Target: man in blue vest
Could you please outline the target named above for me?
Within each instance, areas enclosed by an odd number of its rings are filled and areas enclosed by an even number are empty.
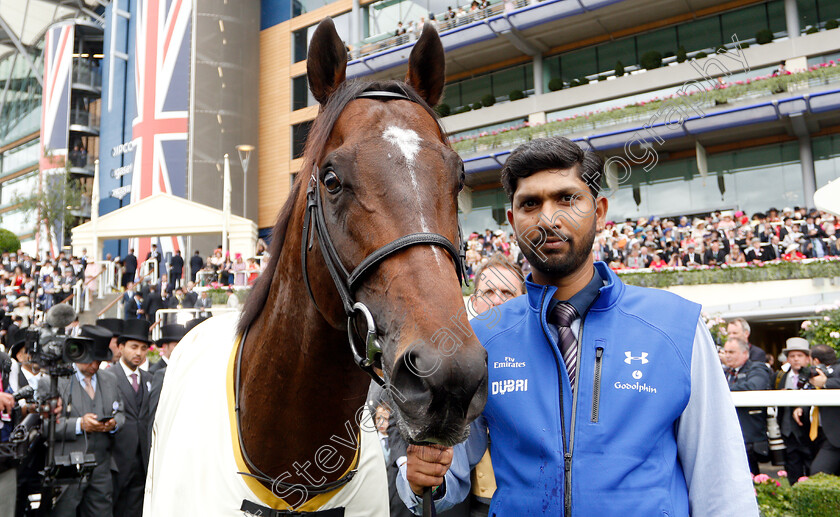
[[[492,499],[490,515],[510,516],[534,515],[620,517],[757,516],[758,512],[737,417],[711,336],[700,318],[700,306],[667,292],[624,285],[604,263],[593,261],[591,250],[596,232],[604,227],[608,201],[599,195],[603,162],[564,137],[533,140],[511,153],[500,178],[512,204],[507,217],[533,270],[526,283],[527,293],[470,322],[488,353],[488,400],[482,416],[473,423],[469,440],[452,448],[411,445],[397,485],[402,499],[411,510],[419,514],[423,487],[437,487],[433,496],[439,511],[463,499],[469,491],[469,470],[485,452],[489,430],[491,455],[498,487]]]

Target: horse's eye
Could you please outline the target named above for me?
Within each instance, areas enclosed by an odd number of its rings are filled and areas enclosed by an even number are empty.
[[[338,177],[334,171],[330,170],[326,172],[322,181],[328,193],[332,194],[336,194],[341,190],[342,186],[340,181]]]

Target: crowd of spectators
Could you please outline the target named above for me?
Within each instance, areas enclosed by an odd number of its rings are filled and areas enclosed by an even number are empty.
[[[649,268],[657,270],[669,267],[720,267],[726,265],[757,264],[770,261],[792,261],[838,255],[837,233],[839,221],[832,216],[813,209],[796,207],[783,209],[771,208],[765,213],[755,213],[749,216],[741,211],[717,211],[691,220],[687,217],[669,218],[649,217],[623,223],[608,222],[604,231],[597,236],[593,248],[595,258],[606,262],[615,270]]]
[[[697,268],[755,265],[773,261],[799,261],[804,259],[840,256],[837,235],[840,228],[840,219],[814,209],[795,207],[781,209],[771,208],[765,213],[755,213],[750,216],[740,211],[715,211],[702,217],[686,217],[662,218],[655,216],[621,222],[607,221],[604,230],[596,235],[592,250],[595,260],[604,261],[614,270]],[[501,252],[522,266],[526,272],[529,268],[515,241],[513,234],[486,229],[483,235],[472,233],[468,239],[466,256],[467,266],[473,270],[495,252]]]
[[[20,250],[16,252],[5,252],[0,257],[0,285],[3,289],[0,293],[0,309],[7,314],[20,315],[26,327],[33,317],[33,311],[46,311],[54,305],[67,300],[73,294],[73,289],[80,281],[84,281],[87,264],[87,256],[78,257],[68,256],[62,251],[55,260],[48,259],[41,261]],[[36,276],[39,284],[36,289]]]

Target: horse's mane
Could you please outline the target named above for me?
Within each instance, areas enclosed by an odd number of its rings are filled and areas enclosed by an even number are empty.
[[[303,164],[285,203],[280,211],[272,232],[268,251],[270,258],[267,266],[254,283],[251,293],[247,298],[238,325],[238,333],[242,334],[256,319],[265,307],[269,296],[271,285],[283,247],[290,220],[301,188],[309,181],[310,173],[326,144],[336,122],[348,103],[355,99],[362,92],[372,90],[388,91],[403,94],[424,108],[437,123],[444,141],[448,143],[438,116],[411,86],[401,81],[374,81],[353,80],[342,83],[330,97],[327,103],[316,118],[308,135],[305,147]]]

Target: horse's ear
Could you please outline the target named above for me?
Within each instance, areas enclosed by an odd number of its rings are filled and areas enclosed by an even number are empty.
[[[443,46],[437,31],[430,22],[426,22],[421,35],[411,52],[409,59],[408,71],[405,79],[430,106],[434,106],[440,101],[445,83],[445,60]]]
[[[307,62],[307,72],[309,87],[314,97],[321,105],[325,105],[331,95],[346,78],[347,51],[345,45],[337,33],[332,19],[328,17],[320,22],[313,35],[309,47]]]

